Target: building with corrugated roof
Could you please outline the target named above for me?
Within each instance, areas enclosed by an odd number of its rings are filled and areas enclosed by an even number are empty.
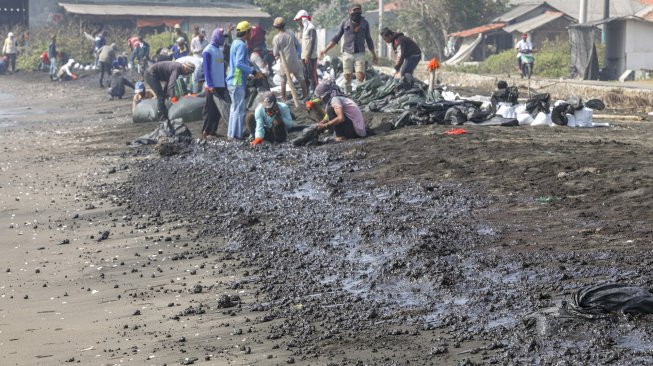
[[[21,19],[20,23],[27,25],[32,28],[60,23],[66,17],[77,19],[81,23],[103,25],[112,24],[130,27],[169,27],[178,23],[188,32],[195,24],[201,27],[213,28],[217,25],[233,24],[246,19],[254,24],[269,23],[270,15],[248,1],[236,0],[229,1],[223,0],[108,0],[104,1],[94,0],[5,0],[20,8]]]

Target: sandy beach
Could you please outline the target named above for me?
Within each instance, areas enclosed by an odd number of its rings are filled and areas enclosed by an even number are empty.
[[[49,82],[46,74],[19,73],[2,76],[0,96],[0,357],[0,365],[165,365],[188,364],[215,365],[308,365],[645,364],[653,362],[653,328],[650,315],[621,315],[599,320],[546,320],[544,328],[523,321],[532,313],[554,306],[584,285],[610,281],[652,288],[653,238],[653,126],[648,122],[615,122],[612,127],[592,129],[465,126],[469,134],[454,137],[442,135],[450,126],[413,126],[363,140],[314,147],[266,146],[254,150],[247,144],[220,140],[206,144],[193,143],[178,155],[163,158],[151,147],[130,148],[127,143],[156,125],[131,123],[131,99],[107,101],[93,73],[70,83]],[[197,138],[201,121],[187,124]]]

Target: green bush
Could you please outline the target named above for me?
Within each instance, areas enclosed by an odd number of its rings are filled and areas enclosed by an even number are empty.
[[[145,41],[150,44],[151,56],[154,56],[154,52],[159,49],[163,48],[167,48],[171,46],[171,42],[173,34],[172,32],[161,32],[163,33],[153,34],[145,36]]]

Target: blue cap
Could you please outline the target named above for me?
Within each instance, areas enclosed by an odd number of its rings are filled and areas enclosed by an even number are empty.
[[[144,91],[145,89],[144,83],[141,81],[137,81],[134,88],[135,93],[139,93]]]

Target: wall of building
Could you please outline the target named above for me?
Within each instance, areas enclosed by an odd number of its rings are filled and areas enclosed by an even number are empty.
[[[626,39],[625,44],[626,52],[625,69],[637,70],[646,69],[653,70],[653,42],[651,42],[651,35],[653,35],[653,23],[645,23],[640,21],[630,20],[626,22]]]

